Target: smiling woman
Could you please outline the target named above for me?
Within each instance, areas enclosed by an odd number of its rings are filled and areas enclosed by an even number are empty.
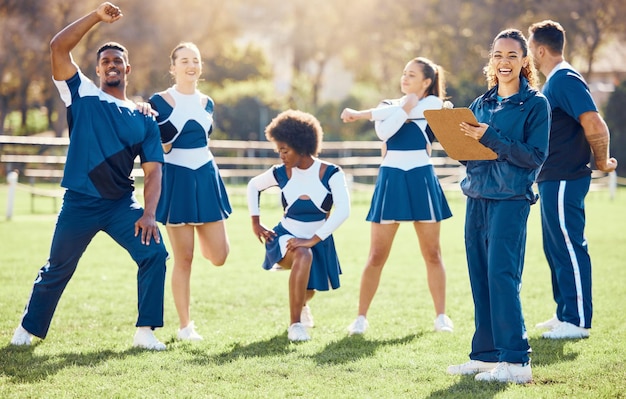
[[[488,63],[484,69],[484,73],[487,79],[488,87],[491,88],[499,84],[499,95],[506,97],[508,92],[515,93],[519,90],[519,79],[521,75],[529,82],[532,87],[537,87],[539,83],[536,69],[531,65],[528,44],[521,45],[518,36],[510,31],[503,31],[493,43],[490,58]]]
[[[534,67],[528,56],[528,44],[519,30],[507,30],[500,33],[493,41],[490,60],[484,71],[488,79],[489,90],[471,103],[470,108],[474,113],[480,126],[461,123],[461,130],[498,154],[497,160],[466,161],[466,177],[461,183],[462,190],[467,197],[465,231],[466,253],[475,310],[475,330],[469,362],[448,367],[448,373],[457,375],[476,374],[476,380],[524,383],[531,382],[532,376],[529,354],[531,350],[526,333],[519,292],[524,263],[529,207],[538,200],[532,188],[539,169],[547,156],[550,111],[546,98],[537,91]]]
[[[173,86],[162,92],[154,94],[150,99],[151,106],[158,112],[157,121],[159,125],[165,160],[161,194],[157,211],[157,220],[166,226],[174,255],[174,265],[172,273],[172,291],[179,319],[178,339],[196,341],[202,340],[202,336],[197,333],[190,315],[190,279],[196,233],[202,255],[216,266],[223,266],[231,249],[224,222],[232,211],[226,190],[209,145],[213,124],[214,100],[196,89],[202,70],[201,55],[196,45],[185,41],[174,48],[170,57],[170,72],[176,82]]]

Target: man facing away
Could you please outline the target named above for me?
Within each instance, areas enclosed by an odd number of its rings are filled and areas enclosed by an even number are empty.
[[[550,267],[554,299],[557,305],[555,317],[536,326],[548,330],[542,337],[551,339],[588,338],[592,317],[591,262],[584,233],[585,223],[584,201],[591,183],[591,170],[588,166],[592,153],[597,170],[610,173],[617,168],[617,161],[608,154],[610,137],[607,125],[598,112],[597,107],[583,78],[563,57],[563,50],[566,42],[565,31],[559,23],[547,20],[531,25],[529,29],[529,47],[537,68],[547,77],[542,91],[550,103],[552,114],[548,157],[539,174],[537,180],[540,197],[544,252]]]
[[[100,88],[86,77],[74,62],[70,52],[90,29],[101,22],[114,23],[122,17],[121,9],[106,1],[95,10],[66,27],[55,36],[50,43],[52,72],[54,81],[66,106],[70,140],[62,185],[66,190],[54,232],[48,262],[40,269],[20,323],[11,341],[15,345],[30,345],[33,337],[45,338],[58,302],[81,257],[92,238],[100,231],[104,231],[129,252],[137,264],[138,315],[134,346],[152,350],[164,350],[166,346],[153,335],[154,328],[163,326],[163,309],[167,251],[161,239],[155,219],[155,212],[161,188],[161,166],[163,158],[158,127],[153,117],[142,114],[126,95],[127,76],[131,70],[126,49],[118,43],[108,42],[98,50],[96,72],[100,80]],[[145,209],[136,201],[131,174],[136,156],[139,156],[144,174],[144,187]]]

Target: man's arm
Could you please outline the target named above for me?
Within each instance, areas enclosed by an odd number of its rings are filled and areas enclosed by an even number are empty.
[[[608,127],[598,112],[590,111],[580,115],[579,120],[584,130],[585,136],[591,148],[595,161],[596,167],[603,172],[611,172],[615,170],[617,166],[617,159],[610,157],[609,149],[610,137]]]
[[[72,77],[78,69],[72,58],[70,51],[76,46],[87,32],[100,21],[111,23],[116,21],[122,17],[121,10],[116,6],[108,2],[104,2],[97,9],[88,14],[69,25],[54,36],[50,43],[52,72],[54,79],[59,81],[66,80]]]
[[[145,162],[141,165],[144,172],[144,212],[142,216],[135,224],[135,237],[141,232],[141,242],[146,245],[149,245],[152,238],[158,243],[160,242],[160,237],[158,228],[155,217],[157,205],[159,200],[161,191],[162,165],[160,162]]]

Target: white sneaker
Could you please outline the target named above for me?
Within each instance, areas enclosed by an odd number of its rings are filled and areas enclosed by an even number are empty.
[[[156,338],[151,328],[145,327],[139,327],[136,332],[134,336],[133,342],[133,346],[145,349],[152,350],[161,351],[166,349],[166,346]]]
[[[195,329],[195,325],[193,321],[190,321],[188,325],[184,328],[178,330],[177,337],[179,340],[192,341],[202,341],[203,337],[196,332]]]
[[[498,362],[496,367],[489,371],[480,373],[475,376],[475,380],[480,381],[512,382],[519,384],[524,384],[532,381],[532,374],[530,362],[525,364],[502,362]]]
[[[588,338],[590,334],[589,329],[582,328],[568,322],[562,322],[552,330],[542,334],[542,337],[550,339],[571,339]]]
[[[557,327],[562,323],[557,317],[555,314],[551,319],[545,321],[537,324],[536,323],[535,328],[539,329],[552,330]]]
[[[301,322],[305,327],[309,328],[313,328],[314,326],[314,319],[309,306],[305,305],[302,309],[301,314]]]
[[[365,316],[361,315],[359,315],[355,321],[351,324],[348,327],[349,335],[360,335],[364,334],[367,329],[369,325],[369,324]]]
[[[468,375],[491,371],[491,370],[495,368],[498,363],[496,362],[486,362],[478,360],[469,360],[468,362],[458,365],[452,365],[447,368],[448,374],[455,375]]]
[[[33,336],[28,331],[23,328],[21,324],[16,328],[10,343],[13,345],[22,346],[26,346],[31,345]]]
[[[434,321],[434,330],[438,332],[453,332],[453,330],[454,326],[452,321],[447,315],[443,314],[439,314],[435,320]]]
[[[294,323],[289,326],[288,331],[288,339],[293,342],[306,341],[310,340],[311,338],[308,333],[305,326],[301,323]]]

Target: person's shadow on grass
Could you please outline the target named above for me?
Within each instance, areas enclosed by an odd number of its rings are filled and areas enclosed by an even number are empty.
[[[34,349],[42,343],[38,340],[29,346],[17,346],[9,344],[0,349],[0,376],[4,376],[12,383],[20,384],[25,383],[31,383],[48,379],[68,367],[91,367],[110,360],[123,359],[131,355],[145,352],[145,350],[137,348],[130,348],[120,352],[112,350],[81,351],[79,347],[76,352],[68,352],[51,355],[45,354],[35,354]]]
[[[280,356],[291,353],[297,350],[297,345],[307,343],[292,343],[287,338],[287,333],[283,332],[268,339],[244,345],[235,342],[230,349],[208,357],[204,349],[189,348],[190,353],[195,354],[194,361],[199,364],[225,364],[243,358]],[[341,340],[330,343],[321,351],[310,357],[320,364],[341,364],[351,362],[358,359],[372,356],[379,347],[390,345],[402,345],[410,342],[418,338],[420,334],[412,334],[405,337],[385,340],[369,340],[361,336],[345,337]]]
[[[529,338],[529,343],[533,351],[531,354],[531,360],[533,365],[548,365],[565,362],[575,361],[578,357],[578,353],[569,351],[565,354],[564,349],[566,343],[571,342],[579,341],[579,339],[548,339],[540,337],[535,338]]]
[[[474,375],[459,376],[461,377],[458,381],[452,385],[445,388],[434,391],[424,399],[434,399],[454,397],[465,397],[475,399],[486,399],[493,398],[506,390],[508,385],[503,383],[498,383],[475,381]],[[459,378],[455,376],[450,376],[450,378]]]
[[[374,340],[368,339],[361,335],[347,336],[337,341],[330,343],[321,351],[311,357],[316,361],[318,365],[332,365],[349,363],[359,359],[373,356],[379,347],[387,346],[404,345],[418,338],[423,334],[411,334],[404,337],[384,340]]]
[[[230,349],[211,356],[206,356],[206,350],[193,348],[188,351],[198,356],[194,357],[196,363],[203,365],[210,364],[225,364],[241,358],[262,357],[278,356],[290,353],[295,350],[294,344],[289,341],[287,337],[287,332],[283,332],[268,339],[254,342],[245,345],[235,342]]]

